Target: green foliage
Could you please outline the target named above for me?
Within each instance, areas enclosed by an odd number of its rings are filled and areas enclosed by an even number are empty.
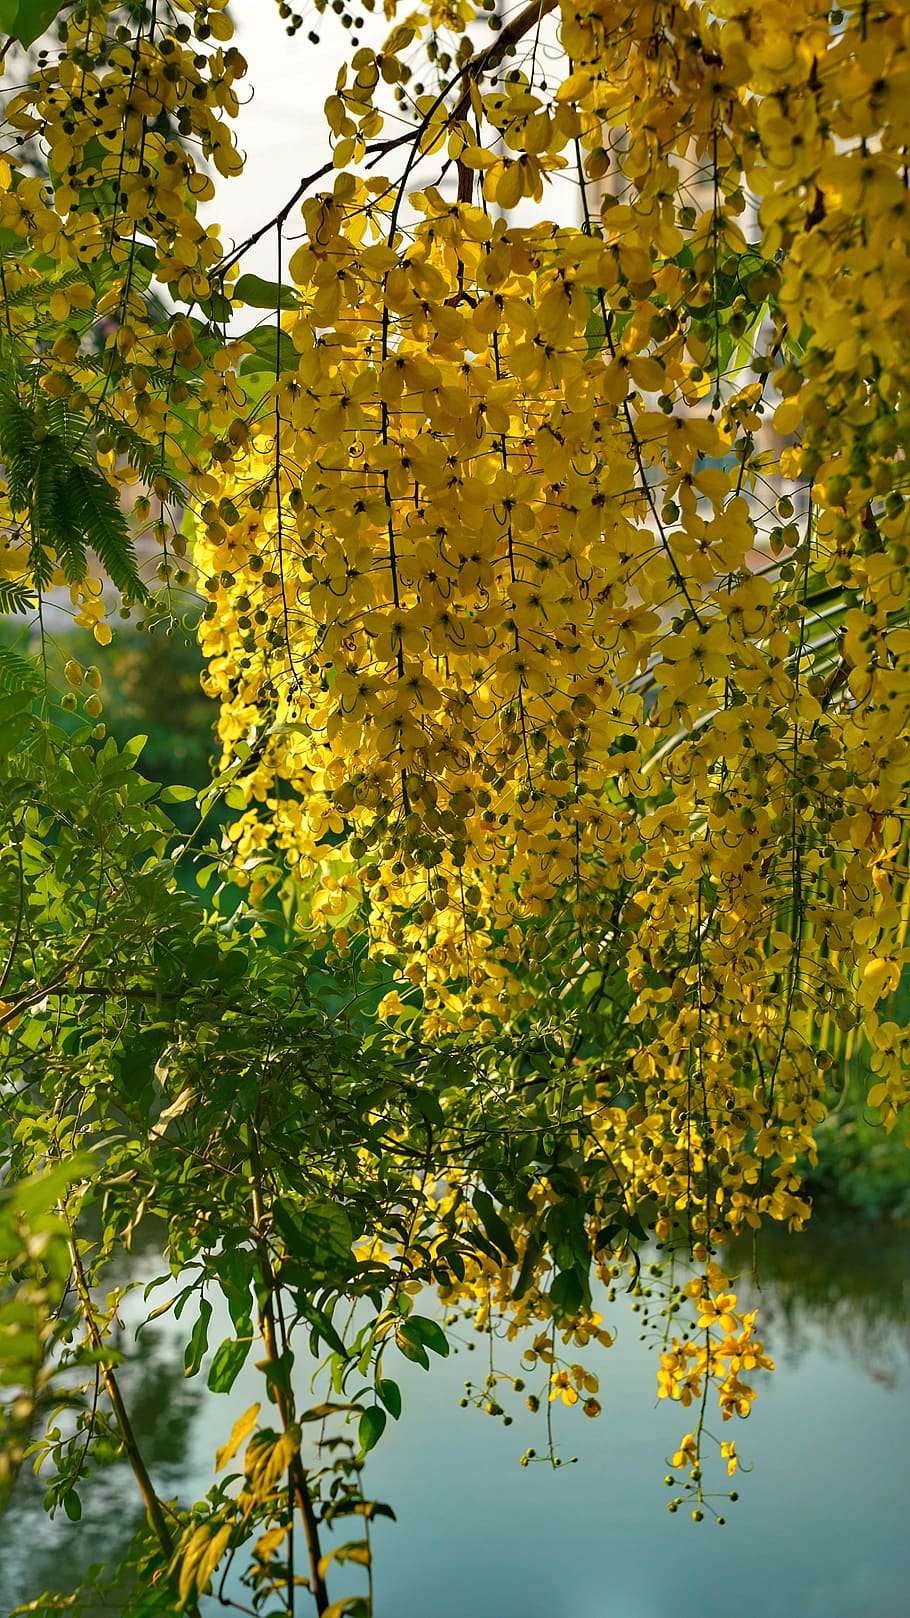
[[[0,642],[0,690],[28,693],[33,697],[37,696],[40,686],[40,678],[34,663]],[[0,587],[0,612],[2,612],[2,587]]]
[[[26,47],[31,46],[50,25],[62,8],[57,0],[0,0],[0,27]]]
[[[201,689],[202,661],[191,625],[176,621],[168,614],[166,601],[160,613],[151,609],[148,629],[140,634],[132,624],[125,624],[104,654],[103,679],[104,712],[108,730],[122,749],[134,735],[146,735],[142,758],[142,773],[150,780],[168,787],[184,787],[200,791],[210,782],[215,707]],[[85,633],[58,639],[59,653],[92,662],[95,649]],[[188,831],[198,819],[191,791],[185,805],[169,809],[181,828]]]
[[[32,612],[37,604],[37,598],[33,590],[25,583],[14,580],[0,580],[0,614],[5,615]]]
[[[884,1224],[905,1227],[910,1223],[910,1169],[906,1144],[901,1135],[885,1135],[858,1094],[850,1096],[817,1132],[818,1162],[804,1165],[804,1182],[816,1209],[830,1221],[855,1224],[858,1220],[873,1228]]]
[[[236,282],[233,289],[233,297],[249,307],[269,309],[291,309],[299,307],[299,297],[292,287],[265,280],[253,274],[243,274]]]
[[[5,468],[11,508],[30,528],[32,539],[29,560],[35,583],[47,585],[52,577],[51,555],[55,555],[69,583],[80,583],[88,574],[88,550],[95,551],[112,582],[123,592],[139,601],[148,597],[137,570],[135,553],[127,522],[112,487],[92,463],[84,440],[85,422],[79,418],[73,418],[59,402],[51,402],[43,415],[24,407],[13,393],[0,389],[0,452]]]
[[[255,913],[234,905],[230,921],[182,890],[170,852],[176,835],[155,786],[138,773],[139,740],[123,746],[86,725],[70,734],[34,715],[35,678],[10,661],[14,684],[0,696],[0,960],[6,962],[0,1007],[5,1102],[0,1155],[7,1190],[0,1204],[0,1383],[7,1388],[5,1449],[10,1483],[28,1448],[42,1471],[47,1501],[75,1521],[115,1432],[144,1494],[150,1488],[118,1384],[121,1356],[110,1340],[112,1317],[91,1301],[113,1261],[152,1219],[167,1231],[164,1304],[151,1295],[149,1324],[170,1314],[185,1322],[184,1370],[227,1393],[254,1347],[275,1429],[256,1425],[219,1457],[242,1466],[237,1498],[216,1487],[204,1512],[161,1519],[153,1565],[162,1603],[203,1591],[228,1546],[248,1546],[254,1603],[265,1606],[281,1582],[281,1561],[268,1548],[285,1528],[288,1480],[315,1519],[381,1510],[362,1493],[358,1461],[403,1412],[393,1366],[398,1355],[425,1367],[450,1351],[445,1325],[411,1305],[412,1289],[436,1287],[449,1297],[472,1275],[486,1295],[491,1262],[515,1273],[530,1218],[535,1280],[551,1256],[553,1305],[566,1313],[587,1289],[591,1254],[571,1160],[579,1145],[580,1092],[557,1034],[536,1035],[533,1048],[468,1040],[421,1046],[349,1008],[338,1012],[339,984],[320,1000],[318,962],[304,944],[271,945]],[[295,1372],[298,1340],[326,1356],[334,1398],[308,1407]],[[461,1163],[472,1196],[441,1197],[413,1169],[438,1151],[440,1163]],[[299,1458],[308,1422],[329,1423],[332,1439],[314,1447],[306,1473]],[[214,1299],[222,1296],[232,1332],[211,1343]],[[112,1411],[102,1423],[95,1415],[99,1374]],[[538,1075],[533,1099],[514,1084],[521,1070]],[[537,1213],[533,1193],[548,1183],[550,1210]],[[333,1555],[332,1569],[358,1557]]]

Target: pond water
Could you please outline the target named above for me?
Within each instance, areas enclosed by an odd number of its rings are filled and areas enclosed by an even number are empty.
[[[393,1504],[398,1521],[374,1524],[377,1618],[729,1618],[907,1618],[910,1569],[906,1508],[910,1478],[910,1239],[902,1233],[820,1231],[766,1244],[761,1257],[763,1336],[778,1369],[760,1378],[757,1405],[732,1436],[752,1471],[736,1478],[739,1503],[722,1505],[726,1526],[667,1512],[666,1461],[691,1421],[688,1412],[654,1397],[656,1358],[638,1339],[639,1323],[626,1296],[602,1310],[617,1339],[610,1351],[590,1348],[581,1356],[600,1376],[603,1413],[595,1422],[559,1406],[554,1431],[563,1466],[517,1464],[528,1446],[546,1450],[544,1417],[527,1412],[520,1394],[507,1403],[513,1426],[457,1404],[487,1345],[433,1363],[431,1374],[399,1361],[405,1409],[369,1460],[368,1494]],[[145,1361],[128,1376],[126,1391],[161,1491],[190,1501],[203,1490],[213,1454],[234,1418],[261,1394],[256,1372],[248,1367],[229,1396],[198,1395],[168,1346],[146,1335]],[[136,1520],[129,1477],[119,1467],[105,1478],[103,1493],[81,1525],[44,1522],[39,1493],[27,1477],[8,1513],[0,1554],[0,1611],[49,1589],[70,1590],[85,1563],[114,1558]],[[495,1344],[497,1366],[520,1375],[520,1345]],[[336,1575],[333,1596],[357,1591],[358,1572],[348,1567]],[[720,1463],[712,1463],[711,1484],[729,1488]],[[225,1594],[243,1600],[242,1588],[228,1580]],[[227,1610],[212,1600],[202,1603],[206,1615]],[[305,1594],[298,1609],[309,1618]]]

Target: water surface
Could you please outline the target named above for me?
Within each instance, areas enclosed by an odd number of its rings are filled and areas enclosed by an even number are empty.
[[[594,1421],[558,1406],[554,1429],[563,1466],[518,1465],[527,1447],[546,1450],[545,1420],[526,1411],[521,1394],[501,1397],[514,1425],[459,1406],[467,1376],[478,1381],[489,1345],[483,1337],[426,1372],[400,1359],[394,1370],[406,1407],[369,1460],[365,1490],[394,1506],[398,1521],[374,1524],[377,1618],[733,1618],[907,1618],[910,1546],[906,1523],[910,1460],[910,1304],[906,1235],[821,1230],[767,1244],[761,1259],[763,1336],[779,1368],[760,1379],[759,1398],[748,1420],[735,1422],[737,1447],[752,1471],[735,1479],[739,1503],[718,1503],[726,1526],[667,1513],[666,1465],[692,1414],[655,1398],[656,1355],[639,1342],[639,1322],[624,1295],[602,1309],[617,1338],[611,1350],[572,1351],[600,1374],[603,1415]],[[248,1366],[229,1397],[196,1392],[182,1377],[174,1336],[150,1345],[144,1363],[130,1373],[127,1391],[160,1488],[189,1502],[205,1491],[213,1453],[237,1415],[262,1394],[258,1374]],[[46,1589],[70,1589],[80,1566],[116,1556],[136,1518],[131,1479],[120,1467],[110,1473],[83,1524],[45,1523],[29,1479],[10,1512],[0,1555],[0,1604],[4,1611]],[[496,1366],[520,1375],[520,1344],[494,1343]],[[362,1575],[349,1567],[334,1575],[335,1598],[363,1588]],[[730,1488],[723,1467],[713,1462],[708,1476],[719,1491]],[[244,1601],[244,1592],[232,1574],[224,1593]],[[230,1610],[209,1599],[205,1617]],[[732,1436],[717,1418],[715,1432]]]

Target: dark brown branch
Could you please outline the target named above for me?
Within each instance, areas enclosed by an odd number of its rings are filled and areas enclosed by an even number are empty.
[[[260,1309],[259,1323],[267,1360],[274,1363],[279,1357],[273,1298],[276,1282],[264,1233],[265,1211],[262,1197],[258,1145],[255,1130],[250,1130],[252,1176],[251,1197],[254,1236],[263,1284],[264,1297]],[[329,1605],[328,1591],[321,1568],[321,1550],[318,1523],[306,1473],[298,1452],[289,1466],[289,1483],[297,1502],[303,1524],[310,1570],[311,1587],[318,1615],[324,1614]],[[283,1388],[277,1381],[274,1386],[276,1403],[283,1430],[287,1431],[293,1420],[293,1413]]]
[[[100,1375],[114,1414],[129,1462],[147,1510],[149,1519],[163,1553],[169,1560],[173,1557],[174,1543],[161,1503],[156,1493],[146,1466],[115,1375],[105,1356],[104,1339],[96,1321],[90,1292],[76,1237],[73,1233],[67,1240],[74,1285],[86,1331],[92,1347],[98,1354]]]
[[[498,32],[494,40],[480,52],[467,60],[453,83],[465,75],[476,84],[483,75],[499,66],[505,54],[527,34],[533,26],[555,9],[556,0],[533,0]],[[465,118],[470,108],[470,84],[468,84],[448,119],[450,125]]]

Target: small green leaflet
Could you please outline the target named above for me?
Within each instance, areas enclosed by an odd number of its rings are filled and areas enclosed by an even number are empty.
[[[378,1404],[364,1410],[359,1423],[358,1434],[361,1452],[365,1453],[372,1449],[379,1440],[384,1432],[387,1420],[386,1412]]]
[[[232,298],[250,307],[268,309],[293,309],[299,306],[299,299],[293,288],[263,279],[253,274],[245,274],[240,277],[232,289]]]
[[[185,1375],[190,1376],[197,1374],[208,1346],[208,1327],[212,1313],[212,1305],[204,1298],[200,1300],[199,1313],[185,1350]]]
[[[429,1362],[426,1352],[427,1347],[442,1357],[448,1357],[449,1345],[444,1333],[438,1323],[425,1317],[412,1316],[399,1324],[396,1334],[398,1346],[405,1356],[428,1368]]]
[[[4,615],[28,612],[37,606],[37,597],[27,584],[18,580],[5,580],[0,583],[0,614]]]
[[[281,371],[297,371],[300,357],[289,335],[284,331],[277,333],[274,325],[258,327],[244,334],[243,341],[251,344],[256,352],[245,356],[241,361],[239,371],[241,375],[265,371],[275,373],[278,363]]]
[[[229,1338],[222,1342],[214,1355],[207,1379],[207,1386],[211,1391],[226,1393],[230,1391],[249,1354],[252,1343],[252,1327],[250,1324],[249,1335],[244,1337],[235,1339]]]
[[[62,8],[58,0],[0,0],[0,29],[11,35],[27,48],[44,33]]]
[[[397,1383],[389,1379],[379,1378],[376,1383],[376,1392],[382,1403],[396,1421],[401,1416],[402,1402],[400,1389]]]

